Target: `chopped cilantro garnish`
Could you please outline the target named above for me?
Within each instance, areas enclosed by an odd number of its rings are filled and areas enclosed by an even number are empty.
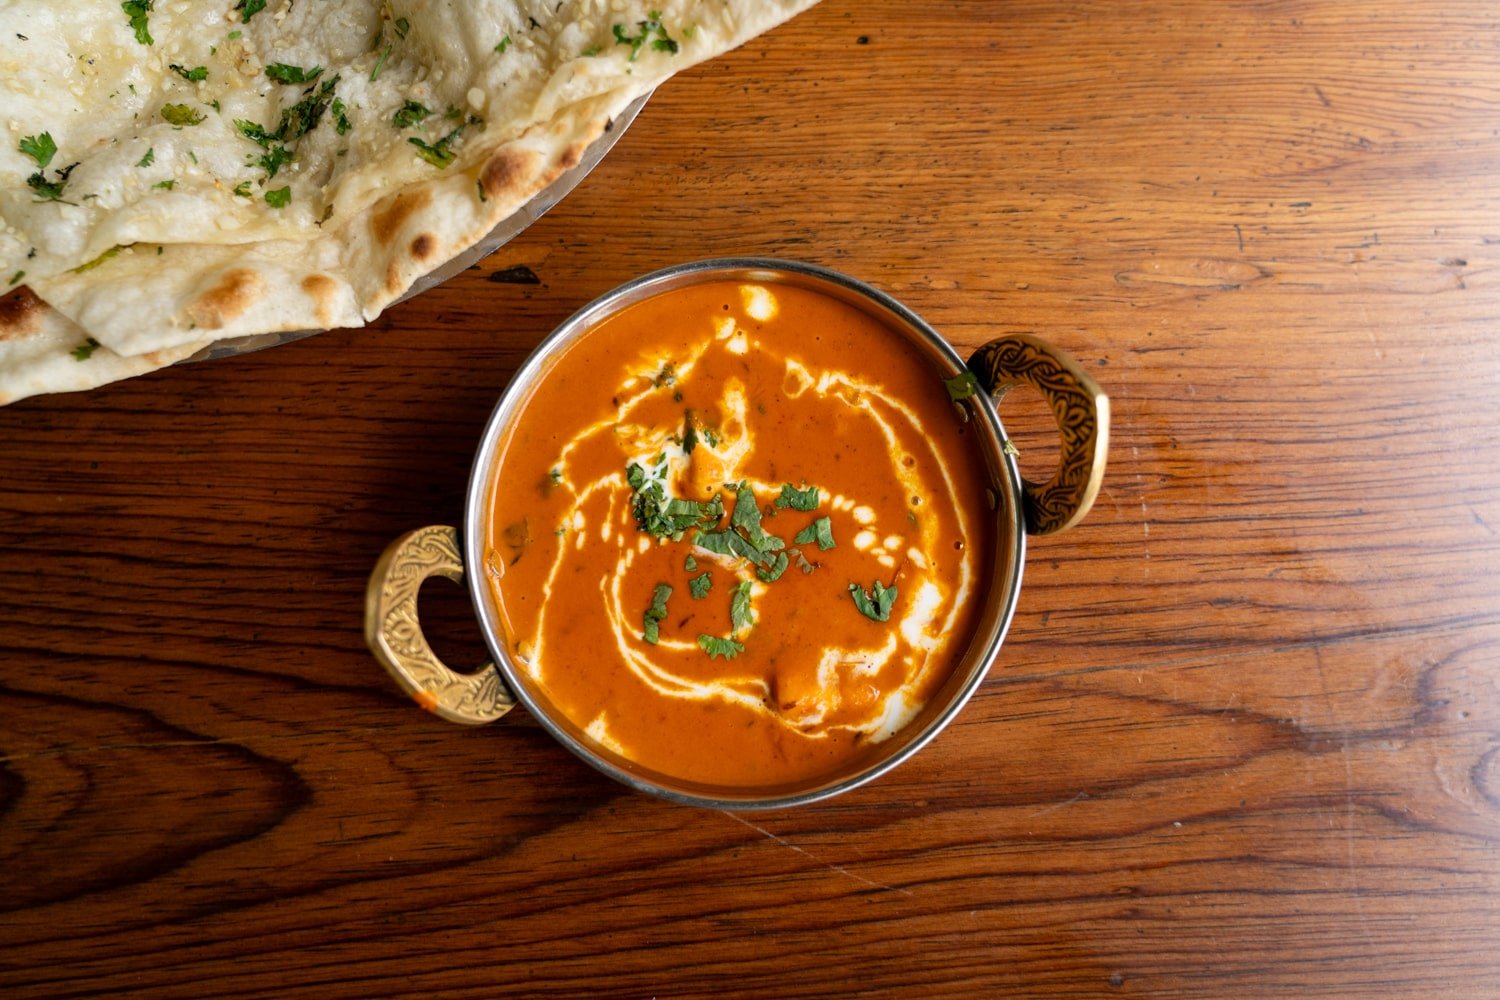
[[[100,345],[94,338],[88,337],[85,342],[74,348],[71,352],[72,357],[77,361],[82,362],[88,360]]]
[[[19,270],[10,277],[7,287],[16,285],[25,275],[25,270]]]
[[[408,142],[416,147],[418,155],[438,168],[447,168],[457,156],[451,147],[469,125],[482,124],[482,120],[471,115],[467,120],[435,142],[430,144],[417,137],[409,137]],[[480,184],[480,201],[485,200],[482,184]],[[427,112],[421,105],[415,106]],[[416,102],[407,102],[410,106]]]
[[[230,40],[236,40],[242,37],[242,31],[238,30],[235,30],[228,33],[227,38]]]
[[[303,99],[288,109],[283,110],[277,132],[277,138],[286,141],[295,141],[316,127],[322,115],[328,108],[333,98],[334,90],[341,77],[336,76],[331,79],[324,80],[314,93],[310,90]]]
[[[194,126],[202,122],[205,116],[194,108],[184,104],[164,104],[161,110],[162,117],[169,123],[177,127]]]
[[[409,137],[408,142],[417,148],[417,154],[426,161],[440,168],[445,168],[452,163],[456,156],[450,147],[450,143],[464,130],[462,125],[435,143],[429,144],[417,137]]]
[[[406,18],[403,17],[395,19],[394,24],[395,31],[399,39],[405,39],[410,29],[410,21]]]
[[[392,46],[388,44],[384,49],[372,70],[369,78],[371,82],[376,81],[384,65],[392,50]]]
[[[814,511],[820,503],[819,491],[817,487],[809,487],[805,489],[798,489],[790,484],[784,484],[778,497],[775,501],[775,507],[783,509],[791,509],[804,512]]]
[[[740,630],[753,624],[754,617],[751,611],[750,600],[752,585],[750,581],[746,580],[738,584],[734,589],[731,596],[731,628],[733,633],[737,635]]]
[[[242,23],[247,23],[257,13],[265,8],[267,0],[239,0],[234,9],[240,11],[242,16]],[[236,37],[239,32],[233,32],[229,37]]]
[[[710,572],[705,572],[699,576],[689,580],[689,585],[691,596],[695,599],[701,599],[709,593],[712,583]]]
[[[684,565],[684,569],[688,572],[694,572],[697,568],[697,560],[690,554],[685,558]]]
[[[598,55],[601,50],[598,45],[593,45],[582,50],[580,54],[585,57],[594,57]]]
[[[875,621],[882,622],[888,621],[893,604],[897,596],[897,589],[893,587],[886,587],[878,579],[873,585],[872,591],[868,593],[856,583],[849,584],[849,591],[858,610],[867,617]]]
[[[783,539],[765,532],[761,522],[761,514],[751,491],[744,482],[736,485],[737,496],[729,527],[721,531],[707,532],[699,531],[694,537],[694,544],[716,554],[736,556],[747,559],[757,567],[757,575],[768,583],[778,579],[785,570],[788,562]]]
[[[47,181],[42,171],[28,176],[27,184],[38,197],[38,201],[62,201],[62,195],[66,182],[66,177],[61,175],[57,181]]]
[[[346,107],[340,99],[335,98],[331,105],[331,111],[334,117],[336,131],[340,136],[345,134],[352,128],[352,124],[346,113]]]
[[[18,144],[19,151],[35,160],[39,167],[45,169],[50,163],[56,152],[57,148],[53,139],[48,132],[43,132],[38,135],[25,137],[20,140]]]
[[[766,534],[762,526],[762,516],[752,490],[742,481],[736,488],[736,502],[732,514],[731,525],[744,531],[746,538],[758,548],[769,551],[782,549],[784,545],[781,539]]]
[[[505,53],[511,44],[511,37],[508,33],[494,48],[494,52],[502,54]]]
[[[276,134],[269,132],[257,123],[241,119],[234,119],[234,125],[241,134],[262,146],[268,146],[279,138]]]
[[[142,168],[150,166],[154,161],[154,148],[149,148],[135,166]]]
[[[783,575],[789,564],[787,553],[783,551],[778,551],[773,556],[768,566],[756,568],[756,576],[766,582],[775,582]]]
[[[240,182],[234,189],[233,192],[236,196],[247,198],[252,197],[250,188],[252,183],[248,180]]]
[[[291,161],[292,155],[284,145],[272,145],[268,147],[267,152],[260,157],[257,162],[266,172],[267,180],[273,178],[284,164]]]
[[[710,551],[744,558],[759,566],[771,566],[774,560],[771,550],[763,550],[731,528],[721,532],[705,533],[699,532],[694,538],[694,543]]]
[[[717,496],[706,503],[674,498],[668,501],[662,511],[663,519],[674,535],[689,528],[705,523],[715,523],[723,516],[723,503]]]
[[[730,530],[706,532],[700,531],[694,535],[693,544],[711,553],[728,556],[736,556],[743,555],[747,558],[754,558],[759,555],[736,533]]]
[[[151,186],[155,189],[172,190],[175,185],[175,179],[168,179],[157,182]]]
[[[743,651],[745,646],[731,638],[720,638],[705,634],[700,634],[697,640],[698,644],[711,658],[720,657],[731,659]]]
[[[966,399],[976,394],[979,390],[979,385],[976,375],[971,371],[965,371],[943,381],[951,400],[956,401]]]
[[[267,190],[263,196],[266,203],[272,207],[281,208],[289,204],[291,200],[291,193],[289,185],[279,189]]]
[[[659,623],[667,617],[667,602],[674,589],[668,584],[659,584],[655,587],[651,605],[644,614],[643,640],[649,644],[656,645],[659,640]]]
[[[118,255],[125,247],[121,245],[115,245],[91,260],[72,269],[69,273],[82,273],[98,267],[106,261]]]
[[[283,84],[296,84],[313,83],[322,73],[324,69],[320,66],[316,66],[309,70],[298,66],[281,63],[272,63],[264,67],[264,74],[273,80]]]
[[[153,45],[153,39],[149,32],[148,21],[148,16],[153,6],[154,0],[124,0],[120,7],[127,17],[129,26],[133,29],[135,38],[140,43],[144,45]]]
[[[637,22],[639,34],[632,36],[627,34],[624,25],[613,24],[613,36],[617,44],[631,45],[630,62],[636,61],[640,50],[649,41],[653,50],[669,52],[675,54],[679,51],[679,44],[670,37],[660,21],[661,11],[650,11],[647,19]]]
[[[431,114],[431,110],[418,102],[408,99],[401,108],[396,111],[393,116],[393,124],[399,128],[408,128],[421,122]]]
[[[815,542],[821,550],[826,551],[836,546],[831,530],[831,521],[829,517],[825,516],[817,519],[794,537],[794,542],[798,544],[811,544]]]
[[[243,136],[265,148],[267,152],[256,161],[266,171],[267,179],[273,178],[282,166],[293,159],[292,150],[279,143],[294,142],[316,127],[321,117],[331,104],[343,105],[332,96],[341,77],[336,76],[323,82],[315,88],[309,87],[303,99],[282,111],[280,122],[274,131],[248,120],[234,119],[234,125]],[[341,133],[347,130],[348,120],[335,109],[335,125]]]
[[[664,481],[667,471],[665,456],[659,456],[649,471],[638,464],[632,463],[626,470],[627,482],[634,493],[631,506],[632,514],[639,528],[659,538],[680,538],[683,533],[692,528],[715,524],[722,518],[724,510],[722,499],[717,495],[706,503],[666,497]]]
[[[658,388],[669,387],[676,385],[676,377],[675,366],[669,361],[663,363],[662,368],[653,380],[653,385]]]
[[[689,410],[685,412],[682,445],[684,454],[690,455],[698,443],[698,435],[694,423],[693,412]]]
[[[169,68],[183,78],[193,82],[200,82],[206,80],[208,71],[206,66],[199,66],[189,69],[177,64],[170,64]]]

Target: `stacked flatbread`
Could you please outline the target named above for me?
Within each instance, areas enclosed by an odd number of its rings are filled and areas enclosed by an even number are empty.
[[[87,388],[171,364],[224,337],[363,324],[400,296],[417,278],[472,245],[570,166],[628,103],[683,68],[728,50],[814,4],[814,0],[21,0],[0,0],[0,118],[9,126],[0,157],[0,405],[36,393]]]

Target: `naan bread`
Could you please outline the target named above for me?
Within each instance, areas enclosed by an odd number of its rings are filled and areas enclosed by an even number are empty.
[[[123,356],[96,342],[83,329],[39,299],[25,286],[0,298],[0,405],[41,393],[82,390],[152,371],[184,359],[211,342],[204,340],[132,356]]]
[[[12,134],[0,150],[0,288],[27,288],[29,325],[0,319],[0,404],[37,392],[85,387],[170,363],[213,340],[237,335],[359,325],[373,318],[424,274],[473,244],[569,167],[631,101],[682,69],[734,47],[817,0],[357,0],[342,3],[244,0],[14,0],[0,4],[0,111]],[[91,338],[99,345],[80,362],[72,352]]]

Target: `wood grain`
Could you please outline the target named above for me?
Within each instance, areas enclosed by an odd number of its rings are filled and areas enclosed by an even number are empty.
[[[825,3],[790,25],[665,85],[587,184],[496,257],[374,323],[231,361],[185,366],[85,394],[29,400],[0,411],[0,989],[6,997],[433,996],[1218,995],[1500,996],[1500,417],[1500,200],[1500,24],[1482,4],[1382,1]],[[966,352],[998,333],[1034,331],[1075,354],[1112,395],[1116,420],[1110,470],[1095,512],[1067,535],[1033,541],[1021,607],[998,666],[958,721],[911,762],[867,788],[804,810],[736,815],[679,808],[628,793],[575,760],[521,713],[481,731],[444,725],[403,700],[362,648],[363,580],[386,542],[413,526],[457,521],[472,449],[496,396],[529,349],[580,303],[645,270],[696,257],[741,252],[802,258],[842,268],[902,298]],[[1005,407],[1032,464],[1051,440],[1040,406]],[[539,286],[486,280],[512,264],[531,267]],[[455,655],[481,655],[474,639],[454,636]]]

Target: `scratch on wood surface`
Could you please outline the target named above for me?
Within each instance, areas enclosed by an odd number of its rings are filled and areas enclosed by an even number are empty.
[[[908,896],[915,895],[908,890],[872,881],[839,866],[822,860],[794,844],[728,810],[718,810],[724,815],[749,828],[780,845],[834,872],[870,887],[899,893]]]
[[[1032,819],[1055,811],[1078,802],[1088,797],[1087,791],[1080,791],[1068,800],[1045,807],[1031,814],[1027,818]]]
[[[1174,286],[1208,290],[1234,290],[1269,279],[1273,276],[1269,270],[1246,261],[1209,257],[1190,257],[1182,258],[1153,256],[1135,262],[1136,266],[1115,273],[1115,282],[1122,287]]]

